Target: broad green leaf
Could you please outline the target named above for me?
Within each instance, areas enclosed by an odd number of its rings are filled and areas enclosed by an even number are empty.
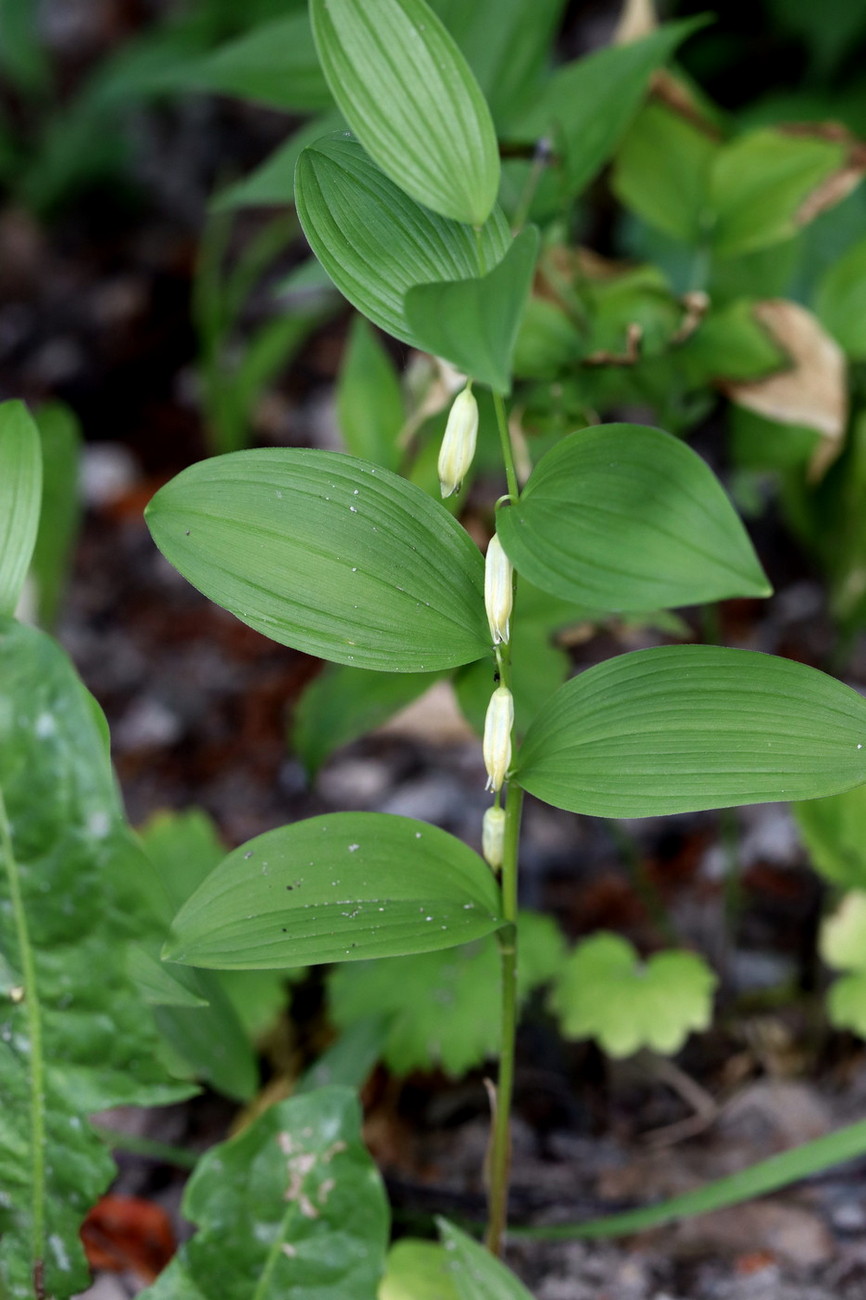
[[[361,1109],[353,1089],[327,1087],[270,1106],[242,1134],[209,1150],[199,1163],[184,1194],[183,1214],[198,1226],[195,1234],[153,1286],[142,1293],[142,1300],[281,1300],[373,1300],[385,1263],[389,1222],[388,1204],[382,1181],[361,1137]]]
[[[42,463],[38,428],[23,403],[15,400],[0,404],[0,617],[15,614],[35,545],[39,522],[42,487]]]
[[[613,176],[613,188],[622,202],[650,224],[679,240],[695,244],[705,237],[710,219],[708,198],[711,170],[720,147],[714,139],[702,129],[663,104],[650,101],[641,111],[629,130],[616,158]]]
[[[129,973],[145,1001],[151,1006],[174,1007],[203,1007],[207,1005],[207,1000],[176,979],[164,962],[143,947],[133,947],[129,955],[128,966]]]
[[[349,453],[396,471],[399,465],[401,453],[397,440],[406,418],[405,405],[395,364],[363,316],[354,316],[339,375],[336,394],[338,423]]]
[[[330,664],[305,690],[295,710],[291,740],[308,773],[313,776],[333,751],[366,734],[417,698],[437,680],[439,675],[434,673],[380,673]]]
[[[458,1300],[532,1300],[531,1295],[519,1280],[503,1263],[477,1242],[444,1218],[437,1218],[437,1224],[444,1249],[450,1262],[454,1286]]]
[[[832,796],[793,804],[792,811],[814,867],[831,882],[855,889],[866,889],[866,784]]]
[[[847,1029],[866,1039],[866,971],[861,971],[845,975],[834,981],[828,992],[827,999],[827,1010],[831,1023],[840,1029]],[[861,931],[861,943],[866,937],[866,924]]]
[[[381,1057],[392,1072],[403,1076],[415,1069],[443,1068],[449,1075],[460,1076],[498,1054],[500,1043],[500,953],[495,937],[488,935],[469,944],[444,950],[336,967],[329,977],[329,1010],[334,1023],[344,1031],[376,1011],[390,1016]],[[564,939],[551,918],[524,911],[519,919],[518,997],[522,1003],[532,990],[553,977],[564,955]]]
[[[309,0],[312,25],[322,69],[340,110],[370,156],[404,192],[437,214],[478,227],[490,217],[498,192],[500,168],[497,139],[489,110],[480,89],[454,39],[424,0],[337,0]]]
[[[82,436],[76,418],[69,408],[57,402],[41,407],[36,416],[41,440],[43,473],[42,506],[32,560],[32,573],[36,581],[39,617],[42,624],[49,627],[54,623],[61,602],[73,545],[78,529],[82,508],[78,485],[78,468]]]
[[[501,506],[497,513],[497,529],[504,547],[517,571],[542,590],[592,609],[614,612],[677,606],[741,595],[766,596],[771,591],[742,525],[718,481],[702,459],[681,441],[659,430],[636,425],[612,424],[588,427],[571,434],[546,454],[535,468],[518,502]]]
[[[843,142],[788,133],[771,128],[763,128],[745,134],[725,146],[720,152],[713,167],[709,198],[713,215],[712,242],[714,253],[720,257],[736,256],[792,237],[811,214],[809,201],[844,168],[848,150]]]
[[[862,239],[831,265],[818,284],[815,311],[822,323],[837,340],[850,358],[857,361],[866,360],[866,239]]]
[[[478,236],[470,227],[436,214],[416,203],[379,169],[357,142],[346,136],[325,138],[304,150],[298,162],[295,180],[297,212],[312,250],[345,297],[374,324],[413,347],[423,347],[405,316],[404,297],[413,286],[432,282],[476,278],[487,273],[502,259],[512,241],[502,212],[495,207]]]
[[[618,656],[583,673],[558,690],[532,724],[519,756],[516,773],[522,786],[546,802],[577,812],[610,817],[637,817],[762,802],[814,798],[848,789],[866,781],[866,700],[841,683],[806,665],[750,651],[706,646],[677,646],[651,649]]]
[[[165,82],[170,86],[211,91],[244,98],[292,113],[315,112],[332,107],[332,97],[318,60],[307,13],[303,11],[256,27],[197,60],[168,69]]]
[[[301,153],[318,139],[344,128],[342,116],[336,109],[311,121],[295,132],[257,167],[242,179],[220,190],[210,204],[211,212],[223,212],[246,206],[273,207],[284,207],[294,202],[295,171]]]
[[[761,378],[790,364],[788,357],[775,343],[753,313],[754,303],[751,299],[740,299],[710,312],[685,342],[678,348],[677,359],[691,383],[697,386],[722,380],[739,382]]]
[[[405,302],[406,318],[425,350],[448,360],[461,371],[499,393],[508,393],[511,385],[511,363],[521,317],[532,282],[538,250],[538,231],[529,226],[518,235],[499,264],[481,278],[419,285],[407,291]]]
[[[443,1246],[429,1241],[401,1237],[390,1249],[386,1263],[386,1271],[379,1288],[376,1300],[460,1300],[450,1259]]]
[[[89,1273],[78,1237],[81,1220],[112,1178],[113,1165],[104,1146],[88,1124],[89,1114],[118,1104],[161,1104],[190,1095],[191,1088],[171,1081],[157,1061],[158,1043],[151,1012],[127,972],[131,942],[146,932],[151,918],[134,912],[121,888],[124,876],[139,869],[123,819],[111,769],[103,719],[61,650],[43,634],[6,619],[0,621],[0,948],[16,981],[4,989],[0,1043],[0,1166],[4,1227],[0,1243],[0,1291],[6,1300],[32,1300],[34,1268],[43,1267],[45,1294],[65,1300],[88,1285]]]
[[[564,151],[565,180],[570,194],[582,191],[616,150],[647,91],[652,73],[670,58],[676,47],[704,21],[691,19],[663,25],[640,40],[599,50],[559,68],[544,88],[540,100],[519,129],[533,138],[551,132]]]
[[[564,0],[536,0],[529,6],[522,0],[475,0],[471,5],[462,0],[432,0],[432,5],[460,47],[478,81],[500,132],[510,139],[517,138],[511,131],[511,125],[519,122],[525,107],[539,96],[545,67],[564,6]]]
[[[282,449],[240,452],[194,464],[157,493],[145,512],[154,540],[170,562],[198,589],[270,639],[339,663],[395,672],[433,671],[477,659],[488,650],[489,636],[483,605],[483,560],[475,544],[441,505],[398,476],[352,457],[318,450]]]
[[[374,813],[344,813],[320,816],[263,834],[230,854],[179,911],[165,956],[175,962],[226,969],[264,969],[428,951],[451,947],[496,930],[501,924],[498,890],[488,867],[476,853],[441,829],[411,819]]]
[[[644,1046],[665,1054],[679,1052],[691,1031],[707,1029],[712,1017],[712,995],[717,978],[698,955],[683,951],[663,951],[641,963],[633,946],[619,935],[601,932],[578,944],[562,965],[548,1001],[566,1039],[594,1038],[610,1056],[626,1057]]]

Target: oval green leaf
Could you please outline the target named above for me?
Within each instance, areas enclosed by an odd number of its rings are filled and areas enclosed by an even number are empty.
[[[42,490],[42,464],[39,431],[23,402],[9,401],[0,405],[0,615],[13,615],[20,597],[37,538]]]
[[[547,593],[604,612],[629,612],[672,607],[739,596],[767,596],[771,590],[742,524],[722,488],[704,461],[683,442],[657,429],[627,424],[611,424],[584,428],[568,436],[540,460],[518,502],[499,509],[496,530],[517,571]]]
[[[473,850],[441,829],[408,818],[376,813],[343,813],[316,817],[265,833],[231,853],[182,907],[174,923],[174,937],[164,955],[175,962],[225,969],[266,969],[432,951],[457,945],[496,930],[502,923],[497,885],[487,865]]]
[[[423,0],[313,0],[309,7],[320,62],[332,94],[350,126],[373,159],[404,192],[433,211],[462,223],[479,226],[489,218],[498,193],[500,168],[497,140],[489,108],[469,67],[452,36]]]
[[[395,672],[428,671],[452,667],[480,658],[490,647],[483,602],[483,560],[476,546],[443,506],[400,477],[350,456],[317,450],[277,449],[244,451],[192,465],[158,492],[145,512],[154,540],[167,559],[199,590],[252,627],[279,643],[343,664]]]
[[[607,817],[640,817],[766,802],[815,798],[845,790],[866,781],[866,699],[836,680],[805,665],[751,651],[704,646],[677,646],[650,649],[620,656],[583,672],[556,692],[532,724],[518,758],[517,778],[528,791],[550,804],[576,812]]]
[[[523,310],[531,287],[538,251],[539,237],[536,227],[527,227],[516,237],[502,261],[484,277],[464,280],[420,285],[409,290],[405,302],[406,317],[426,350],[449,361],[464,373],[499,393],[507,393],[511,386],[511,363]]]
[[[496,207],[478,235],[469,227],[429,211],[407,196],[370,158],[356,141],[344,135],[324,138],[302,152],[295,177],[295,196],[299,218],[312,250],[338,288],[353,305],[379,327],[413,347],[425,347],[408,321],[404,308],[405,294],[415,285],[472,278],[484,275],[502,259],[512,241],[506,220]]]

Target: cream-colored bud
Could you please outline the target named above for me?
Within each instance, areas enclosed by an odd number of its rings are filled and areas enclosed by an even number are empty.
[[[509,623],[513,601],[513,568],[496,534],[493,535],[488,546],[485,564],[485,606],[491,634],[494,644],[503,642],[507,643],[510,639],[510,630]]]
[[[485,811],[482,824],[482,850],[485,859],[494,870],[498,870],[502,867],[504,852],[504,840],[506,820],[505,810],[500,807],[492,806]]]
[[[500,686],[493,691],[486,713],[483,740],[483,757],[488,775],[487,790],[499,791],[504,781],[511,762],[512,748],[511,736],[514,720],[514,710],[512,693],[504,686]]]
[[[438,458],[438,472],[442,496],[447,498],[460,488],[474,458],[479,420],[477,402],[468,385],[456,397],[451,407]]]

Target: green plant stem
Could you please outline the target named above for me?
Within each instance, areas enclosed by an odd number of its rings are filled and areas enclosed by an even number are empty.
[[[32,1203],[31,1257],[36,1295],[42,1294],[40,1278],[42,1269],[46,1231],[44,1183],[45,1177],[44,1159],[46,1147],[44,1062],[43,1055],[41,1010],[38,998],[34,957],[21,888],[19,867],[14,855],[11,828],[2,791],[0,787],[0,851],[6,870],[18,945],[20,967],[23,980],[23,999],[27,1020],[30,1050],[30,1112],[32,1179]]]
[[[515,1047],[518,1004],[517,993],[517,907],[518,851],[523,795],[523,789],[514,782],[509,782],[505,805],[506,821],[501,890],[503,915],[508,923],[499,933],[501,962],[502,1024],[498,1083],[491,1145],[489,1175],[490,1183],[488,1219],[485,1244],[494,1255],[500,1254],[507,1222],[510,1169],[510,1122],[514,1077]]]
[[[508,427],[507,416],[503,397],[497,393],[493,393],[493,398],[505,467],[506,478],[509,495],[515,503],[519,497],[519,487],[511,439]]]

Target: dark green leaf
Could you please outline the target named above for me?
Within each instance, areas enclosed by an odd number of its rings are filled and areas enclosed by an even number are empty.
[[[73,545],[78,529],[82,507],[78,485],[78,469],[81,441],[81,433],[76,419],[70,408],[58,403],[52,403],[40,409],[36,415],[41,440],[43,473],[42,506],[32,561],[32,572],[36,582],[39,617],[42,624],[49,627],[53,624],[61,601]]]
[[[548,82],[538,104],[522,127],[533,138],[551,132],[564,149],[565,175],[569,193],[580,193],[614,153],[645,96],[653,72],[668,60],[679,44],[704,22],[700,18],[662,25],[642,39],[621,45],[607,47],[561,67]]]
[[[333,101],[318,60],[307,13],[303,11],[259,26],[197,60],[168,69],[166,86],[205,90],[245,98],[293,113],[315,112],[331,107]]]
[[[742,595],[767,595],[771,591],[738,516],[711,471],[692,449],[663,431],[635,425],[615,424],[585,428],[570,435],[541,458],[518,502],[499,508],[496,525],[503,545],[518,572],[542,590],[592,609],[608,611],[642,611]]]
[[[405,313],[410,326],[424,349],[449,361],[461,371],[499,393],[509,392],[511,383],[511,362],[523,309],[532,283],[538,249],[538,231],[529,226],[515,238],[502,261],[482,278],[419,285],[407,291],[405,302]]]
[[[42,465],[39,432],[25,405],[17,400],[0,404],[0,617],[14,614],[20,598],[36,541],[39,522],[42,488]]]
[[[695,331],[678,350],[678,360],[686,372],[690,383],[697,385],[720,381],[744,381],[757,379],[787,366],[790,360],[774,342],[765,328],[760,324],[753,311],[754,303],[748,299],[741,299],[716,310],[711,310]]]
[[[351,128],[375,162],[407,194],[436,213],[462,223],[481,226],[491,214],[499,189],[499,151],[490,112],[474,77],[453,38],[424,0],[366,0],[362,6],[351,0],[310,0],[311,19],[322,68],[335,100]]]
[[[337,412],[340,429],[349,452],[392,470],[397,470],[401,454],[397,439],[407,416],[398,375],[392,360],[363,316],[355,316],[343,357],[337,388]]]
[[[349,456],[316,450],[280,449],[241,452],[195,464],[159,491],[147,508],[147,519],[157,545],[193,585],[257,630],[279,642],[344,664],[401,672],[432,671],[477,659],[488,650],[489,636],[483,605],[483,561],[475,544],[441,505],[396,475]]]
[[[703,646],[656,648],[619,656],[583,673],[558,690],[533,723],[519,755],[516,775],[525,788],[547,802],[577,812],[610,817],[638,817],[770,801],[812,798],[843,791],[866,781],[866,701],[850,688],[805,665],[750,651]]]
[[[306,689],[295,711],[291,741],[311,777],[334,750],[366,734],[417,698],[437,680],[440,675],[433,673],[380,673],[330,664]]]
[[[32,1300],[34,1267],[43,1264],[45,1293],[63,1299],[86,1287],[89,1275],[78,1237],[81,1220],[113,1175],[112,1161],[86,1120],[92,1112],[120,1104],[159,1104],[189,1095],[189,1087],[171,1082],[157,1061],[158,1041],[149,1009],[130,979],[127,964],[131,940],[145,933],[150,918],[132,912],[119,884],[141,868],[122,817],[109,760],[104,722],[62,651],[46,636],[9,620],[0,620],[0,947],[17,981],[4,990],[0,1047],[0,1179],[5,1223],[0,1246],[0,1292],[10,1300]]]
[[[142,1300],[286,1300],[373,1300],[384,1266],[390,1216],[384,1186],[360,1135],[361,1111],[354,1090],[327,1086],[269,1107],[239,1136],[210,1150],[201,1160],[185,1191],[183,1213],[199,1228],[155,1285],[142,1293]]]
[[[166,956],[173,961],[226,969],[270,969],[305,964],[430,951],[453,946],[491,932],[500,926],[498,890],[488,867],[474,851],[440,829],[411,819],[374,813],[343,813],[318,817],[266,833],[231,853],[179,912]]]
[[[404,313],[404,296],[414,285],[479,277],[501,261],[511,242],[506,221],[497,207],[478,235],[471,228],[433,213],[412,200],[376,166],[357,142],[346,136],[324,138],[305,150],[299,159],[295,181],[297,211],[311,248],[343,295],[375,324],[412,346],[422,347]]]

